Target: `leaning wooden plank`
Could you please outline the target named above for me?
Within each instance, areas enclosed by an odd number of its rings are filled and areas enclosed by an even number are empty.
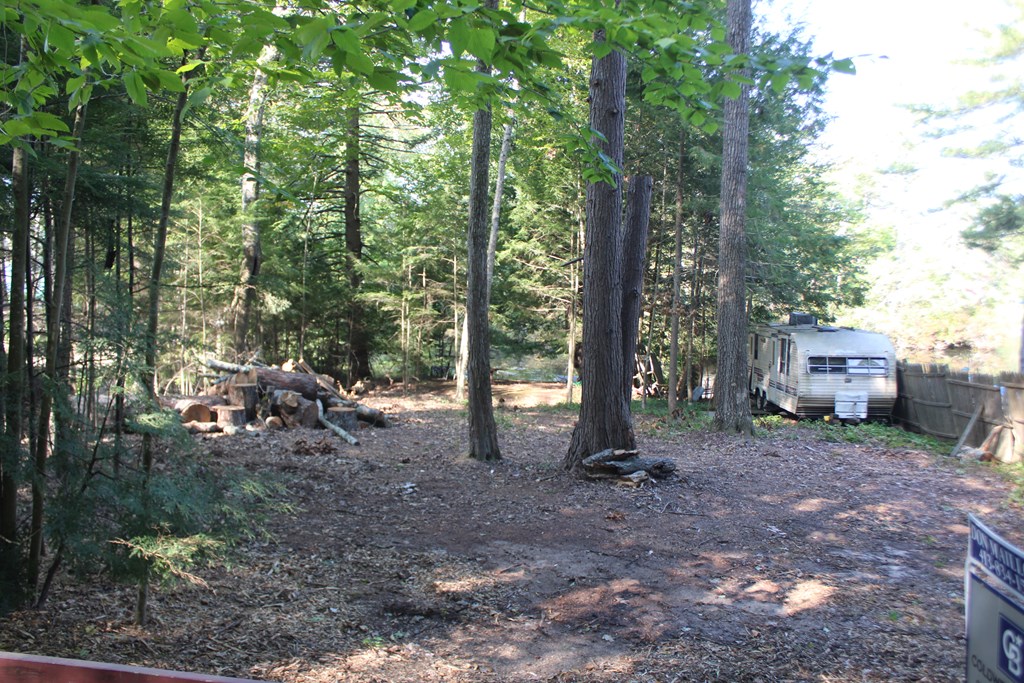
[[[252,679],[232,678],[208,674],[179,672],[150,668],[4,652],[0,652],[0,681],[56,681],[76,683],[257,683]]]
[[[968,423],[951,453],[951,455],[956,456],[966,441],[970,433],[973,429],[981,414],[983,409],[983,405],[978,405]]]
[[[345,430],[338,426],[327,421],[324,416],[322,403],[318,400],[316,403],[319,411],[319,422],[325,427],[329,429],[352,445],[359,445],[359,441],[355,437]]]

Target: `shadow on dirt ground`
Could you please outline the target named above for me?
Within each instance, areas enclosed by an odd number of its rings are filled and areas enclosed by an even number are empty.
[[[1011,536],[1024,527],[1021,509],[1007,505],[1008,486],[993,471],[910,450],[824,441],[819,431],[796,425],[779,427],[750,442],[698,431],[683,434],[652,418],[638,418],[638,440],[644,455],[673,459],[680,476],[634,488],[572,479],[559,469],[576,414],[544,405],[562,400],[564,388],[551,385],[544,391],[519,387],[498,391],[503,462],[475,463],[463,457],[465,412],[444,393],[381,393],[366,400],[396,417],[393,429],[361,429],[358,448],[318,430],[198,437],[196,455],[286,480],[293,511],[270,519],[271,538],[240,547],[228,566],[203,571],[209,589],[181,586],[161,590],[152,598],[156,621],[144,630],[131,626],[131,589],[64,578],[48,608],[0,620],[0,649],[293,682],[450,681],[960,681],[964,672],[963,575],[968,511]]]

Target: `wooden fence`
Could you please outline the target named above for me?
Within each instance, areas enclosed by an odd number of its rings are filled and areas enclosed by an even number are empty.
[[[0,652],[0,683],[191,683],[257,683],[248,679],[230,678],[212,675],[176,672],[147,668],[4,652]]]
[[[1006,372],[998,377],[951,371],[947,366],[899,363],[897,373],[899,392],[893,415],[894,419],[915,431],[955,441],[963,438],[967,446],[980,447],[997,427],[1004,427],[991,444],[997,459],[1009,462],[1021,460],[1024,455],[1024,375]]]

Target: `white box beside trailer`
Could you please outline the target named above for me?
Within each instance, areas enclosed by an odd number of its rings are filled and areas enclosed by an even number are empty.
[[[897,396],[895,348],[884,334],[861,330],[818,325],[814,318],[805,314],[791,314],[789,322],[755,326],[749,334],[750,392],[758,407],[777,407],[799,417],[819,417],[831,415],[847,420],[884,419],[889,417]]]

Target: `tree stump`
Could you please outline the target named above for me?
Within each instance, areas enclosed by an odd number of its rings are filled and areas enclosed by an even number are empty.
[[[228,395],[229,403],[244,407],[247,422],[255,419],[257,415],[258,397],[258,386],[255,382],[250,384],[233,384],[228,386]]]
[[[332,406],[327,409],[324,416],[326,421],[339,427],[349,432],[353,432],[358,430],[358,421],[357,412],[355,408],[339,406]]]
[[[216,408],[217,418],[217,423],[223,431],[228,426],[243,427],[247,423],[245,409],[243,406],[219,406]]]

